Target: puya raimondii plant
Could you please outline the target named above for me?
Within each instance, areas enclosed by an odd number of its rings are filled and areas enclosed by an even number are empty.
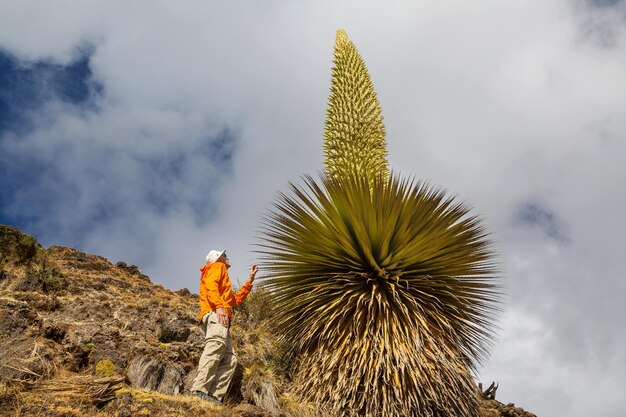
[[[278,328],[288,345],[295,364],[294,386],[303,397],[327,407],[340,416],[391,417],[402,416],[475,416],[479,414],[477,391],[472,374],[487,355],[487,350],[495,334],[494,315],[498,310],[500,296],[491,241],[479,217],[471,214],[468,206],[427,183],[401,177],[389,171],[381,109],[363,60],[344,31],[340,30],[337,35],[330,97],[325,128],[325,173],[316,178],[306,175],[301,185],[291,184],[290,192],[281,194],[263,224],[261,250],[264,268],[269,273],[264,285],[272,292]]]

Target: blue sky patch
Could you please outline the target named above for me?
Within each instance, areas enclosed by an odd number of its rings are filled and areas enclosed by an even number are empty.
[[[519,206],[515,217],[517,221],[527,226],[541,230],[546,235],[556,240],[563,242],[569,242],[569,237],[567,234],[566,228],[555,212],[546,206],[536,201],[529,201]]]
[[[165,217],[182,208],[190,209],[197,225],[205,224],[215,208],[212,184],[221,184],[232,172],[232,162],[238,137],[232,130],[226,128],[216,134],[180,140],[174,143],[166,140],[161,148],[155,148],[153,152],[144,152],[142,141],[154,141],[151,137],[132,140],[132,130],[122,132],[130,135],[127,147],[121,149],[104,138],[80,137],[69,131],[52,135],[45,129],[34,130],[35,125],[41,128],[41,121],[45,114],[38,110],[51,101],[69,104],[71,109],[99,111],[93,105],[94,101],[104,90],[104,86],[94,82],[90,64],[90,54],[86,53],[67,66],[46,62],[25,63],[0,49],[0,223],[13,225],[43,237],[52,236],[68,245],[81,247],[87,229],[118,224],[134,224],[147,213],[160,217]]]
[[[8,130],[13,131],[24,132],[26,126],[30,125],[27,115],[50,100],[57,100],[76,105],[84,105],[102,91],[102,86],[93,80],[93,75],[89,65],[90,54],[85,53],[73,62],[65,66],[45,61],[40,61],[32,63],[25,63],[8,53],[0,50],[0,136]]]
[[[624,1],[622,0],[588,0],[588,3],[592,5],[592,6],[601,7],[599,8],[613,7],[618,5]]]
[[[37,142],[31,142],[26,150],[0,141],[0,223],[14,225],[25,231],[43,236],[53,236],[65,244],[82,247],[86,229],[125,223],[135,224],[139,218],[149,213],[158,217],[167,217],[183,207],[192,211],[197,226],[206,225],[215,209],[216,199],[215,190],[232,172],[232,159],[238,137],[227,129],[213,136],[208,136],[172,147],[164,146],[162,150],[148,157],[133,149],[123,151],[109,149],[105,143],[95,144],[86,139],[83,144],[79,141],[70,146],[61,139],[47,138],[55,143],[55,150],[37,151]]]

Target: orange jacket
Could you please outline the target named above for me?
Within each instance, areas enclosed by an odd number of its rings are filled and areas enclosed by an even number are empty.
[[[200,321],[205,314],[218,308],[222,308],[226,310],[230,318],[232,318],[232,311],[231,307],[237,306],[243,302],[252,289],[252,284],[249,280],[241,287],[237,293],[233,293],[226,265],[220,261],[210,264],[206,264],[200,268],[202,273],[201,278],[199,295],[200,311]]]

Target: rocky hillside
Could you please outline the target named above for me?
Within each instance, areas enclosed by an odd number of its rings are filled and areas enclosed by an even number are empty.
[[[232,332],[240,364],[223,407],[218,407],[189,396],[188,391],[202,347],[202,335],[197,325],[197,296],[186,290],[172,291],[154,283],[136,267],[120,262],[113,264],[104,258],[57,246],[44,249],[31,237],[11,227],[0,225],[0,415],[5,416],[208,416],[313,416],[326,414],[313,404],[303,403],[289,393],[288,364],[283,361],[279,346],[270,326],[271,297],[256,289],[237,312]],[[520,408],[485,398],[483,416],[533,416]]]

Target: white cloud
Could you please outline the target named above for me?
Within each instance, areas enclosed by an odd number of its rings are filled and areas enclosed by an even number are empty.
[[[626,223],[622,219],[626,117],[625,29],[618,7],[596,10],[583,3],[526,1],[436,2],[200,2],[181,4],[162,2],[67,2],[50,7],[47,2],[3,2],[0,17],[0,46],[26,60],[50,59],[67,64],[86,45],[92,45],[91,70],[104,89],[95,110],[83,111],[55,102],[39,110],[40,127],[11,146],[14,152],[37,152],[56,163],[59,176],[78,191],[78,199],[39,208],[49,216],[37,227],[40,232],[56,221],[58,228],[41,238],[48,243],[69,244],[80,240],[83,249],[137,265],[155,281],[196,291],[199,265],[209,248],[227,248],[234,262],[233,275],[243,280],[256,257],[252,251],[259,219],[279,190],[285,192],[287,182],[322,168],[322,136],[335,30],[344,26],[366,60],[381,101],[387,129],[391,165],[397,171],[431,180],[470,202],[484,216],[498,243],[508,293],[501,340],[480,378],[500,381],[499,400],[516,403],[539,415],[614,415],[626,405],[622,395],[626,363],[623,300],[626,290],[620,261],[626,251]],[[555,240],[538,228],[519,222],[515,214],[528,202],[546,205],[567,231],[568,242]],[[75,221],[92,216],[103,192],[111,196],[119,212],[78,235],[67,232]],[[216,139],[227,128],[236,139],[232,162],[222,165],[211,160]],[[167,177],[165,168],[149,165],[178,152],[182,155],[179,176]],[[146,204],[165,192],[175,195],[163,211]],[[52,177],[41,186],[55,188]],[[40,187],[22,191],[36,194]]]

